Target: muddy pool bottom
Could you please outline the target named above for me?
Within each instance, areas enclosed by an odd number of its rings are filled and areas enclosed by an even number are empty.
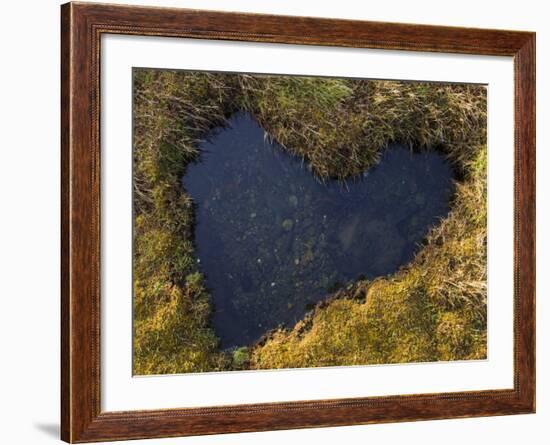
[[[291,327],[319,302],[347,283],[364,278],[370,279],[392,273],[410,261],[430,228],[448,213],[453,188],[451,167],[439,152],[414,153],[402,145],[390,144],[378,164],[360,177],[345,182],[317,180],[303,161],[291,155],[280,146],[264,139],[264,131],[250,115],[240,112],[230,120],[230,126],[212,133],[210,140],[202,144],[199,159],[188,167],[182,179],[183,186],[196,204],[195,244],[197,261],[213,300],[214,309],[212,323],[223,349],[251,345],[267,332],[279,326]]]

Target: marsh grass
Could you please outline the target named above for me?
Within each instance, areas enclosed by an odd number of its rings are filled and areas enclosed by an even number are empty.
[[[448,360],[485,358],[486,350],[486,89],[480,86],[431,83],[219,74],[140,69],[134,70],[134,373],[140,375],[238,369],[254,369]],[[252,347],[223,352],[218,349],[218,341],[208,322],[212,309],[204,281],[195,264],[193,241],[193,202],[181,189],[181,179],[187,165],[196,158],[200,142],[238,110],[245,110],[253,114],[269,135],[294,154],[302,158],[319,180],[351,178],[375,165],[387,144],[395,140],[420,150],[441,150],[456,170],[457,184],[449,215],[430,231],[414,260],[394,274],[371,281],[360,281],[337,292],[292,328],[273,331]]]

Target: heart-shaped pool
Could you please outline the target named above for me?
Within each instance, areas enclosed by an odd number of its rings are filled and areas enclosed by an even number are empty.
[[[264,131],[248,113],[238,113],[231,118],[229,127],[215,131],[209,141],[202,144],[199,159],[188,166],[182,180],[184,188],[196,203],[195,243],[197,260],[213,300],[214,308],[212,324],[224,348],[252,344],[268,331],[280,325],[291,326],[316,304],[343,285],[358,279],[388,275],[409,262],[429,229],[448,213],[453,188],[452,169],[442,154],[435,151],[416,153],[398,144],[392,144],[384,152],[379,163],[360,178],[351,179],[344,183],[336,181],[322,182],[313,175],[305,162],[291,155],[279,145],[266,140]]]

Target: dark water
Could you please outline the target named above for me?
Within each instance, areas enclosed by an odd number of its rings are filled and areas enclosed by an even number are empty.
[[[337,181],[319,182],[300,160],[290,155],[278,145],[264,141],[264,130],[248,114],[237,114],[230,120],[230,128],[221,130],[203,145],[199,162],[189,165],[182,184],[197,205],[195,236],[198,262],[214,301],[213,326],[224,348],[251,344],[268,331],[280,325],[291,326],[318,302],[345,283],[361,278],[372,278],[391,273],[410,261],[429,228],[448,212],[452,186],[452,171],[442,155],[435,152],[415,154],[400,145],[391,145],[378,163],[360,178],[343,184]]]

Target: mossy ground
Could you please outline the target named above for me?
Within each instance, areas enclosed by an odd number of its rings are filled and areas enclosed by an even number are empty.
[[[481,86],[431,83],[220,74],[137,69],[134,73],[134,373],[142,375],[223,370],[389,363],[485,358],[486,354],[486,89]],[[218,339],[208,323],[212,308],[203,278],[195,265],[193,241],[193,208],[191,199],[181,189],[181,179],[187,165],[197,156],[199,144],[214,128],[222,126],[237,109],[251,112],[269,134],[288,150],[304,158],[317,177],[345,179],[373,166],[388,143],[396,140],[421,150],[439,150],[445,153],[457,173],[457,187],[449,215],[433,228],[413,261],[393,275],[356,283],[336,293],[292,328],[272,332],[255,345],[229,353],[218,350]]]

